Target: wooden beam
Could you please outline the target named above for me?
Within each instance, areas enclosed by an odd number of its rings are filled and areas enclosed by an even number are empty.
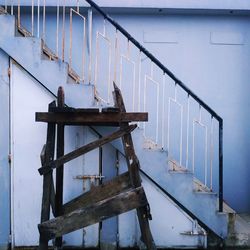
[[[51,171],[52,170],[50,169],[57,168],[62,165],[69,161],[74,159],[96,148],[103,146],[103,145],[121,137],[122,136],[133,131],[137,126],[138,125],[130,125],[123,129],[121,129],[107,136],[103,137],[100,139],[90,143],[71,152],[61,157],[56,160],[51,162],[45,166],[39,169],[39,173],[42,175]]]
[[[57,217],[61,215],[62,215],[63,194],[63,182],[64,170],[64,166],[62,163],[56,170],[56,183],[55,204],[55,216]],[[58,124],[57,127],[57,146],[56,155],[57,159],[63,156],[64,154],[64,125],[62,124]],[[65,105],[65,96],[64,91],[62,87],[58,87],[57,100],[57,107],[61,109],[63,109]],[[61,248],[62,244],[62,237],[60,237],[55,239],[55,246],[59,248]]]
[[[43,187],[42,202],[41,219],[41,223],[45,221],[49,220],[50,212],[50,207],[51,191],[53,176],[51,170],[44,175],[43,180]],[[53,123],[48,123],[47,130],[46,148],[44,146],[41,155],[41,162],[42,164],[46,164],[53,159],[54,155],[55,141],[55,124]],[[39,245],[39,250],[47,250],[48,248],[48,241],[44,235],[40,234]],[[53,102],[49,104],[49,110],[50,112],[50,108],[55,106],[55,102]]]
[[[40,233],[46,236],[48,240],[71,232],[79,229],[96,223],[111,217],[115,216],[133,209],[139,207],[143,206],[147,204],[146,196],[142,187],[140,187],[135,189],[124,192],[112,197],[98,202],[89,206],[82,208],[76,210],[70,213],[42,223],[38,226]]]
[[[92,187],[91,190],[81,195],[67,203],[63,205],[62,212],[63,210],[63,214],[66,214],[71,212],[84,206],[85,207],[90,205],[91,204],[95,203],[113,196],[132,188],[130,181],[129,174],[128,172],[125,173],[101,185]]]
[[[104,125],[108,126],[109,125],[118,124],[121,122],[144,121],[148,121],[148,113],[131,113],[111,112],[107,112],[101,113],[91,112],[85,113],[87,112],[37,112],[36,115],[36,121],[41,122],[46,122],[61,123],[67,125]]]

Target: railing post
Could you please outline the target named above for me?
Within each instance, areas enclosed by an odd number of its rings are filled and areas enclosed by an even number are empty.
[[[223,212],[223,119],[220,119],[219,122],[219,212]]]

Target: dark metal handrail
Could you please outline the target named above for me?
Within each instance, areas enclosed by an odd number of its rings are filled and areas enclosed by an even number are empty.
[[[223,210],[223,119],[211,108],[192,91],[180,80],[167,68],[153,55],[145,48],[120,25],[115,21],[100,8],[96,3],[91,0],[84,0],[87,2],[100,14],[108,21],[132,43],[163,71],[165,73],[178,85],[184,90],[188,93],[188,95],[198,102],[200,106],[201,106],[211,114],[211,116],[215,118],[219,123],[219,211],[222,212]]]

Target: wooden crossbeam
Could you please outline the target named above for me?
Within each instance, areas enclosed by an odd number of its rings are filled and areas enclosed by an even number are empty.
[[[138,188],[123,192],[117,195],[98,202],[86,207],[81,208],[74,211],[70,213],[45,222],[38,225],[39,231],[41,235],[49,240],[71,232],[79,229],[96,223],[108,218],[115,216],[133,209],[139,207],[143,206],[147,204],[147,200],[144,191],[142,187],[138,187]]]
[[[71,212],[82,207],[84,207],[89,206],[92,202],[92,204],[108,198],[118,194],[132,188],[130,181],[129,174],[128,172],[125,173],[99,186],[95,186],[91,188],[91,190],[81,195],[67,203],[63,205],[62,212],[63,210],[63,214],[66,214]]]
[[[132,113],[110,112],[105,112],[101,113],[93,112],[78,112],[67,112],[36,112],[36,121],[41,122],[46,122],[61,123],[67,125],[87,125],[104,126],[102,125],[109,126],[119,126],[120,122],[144,121],[148,121],[148,113]]]
[[[51,162],[45,166],[42,167],[38,170],[41,175],[45,174],[51,171],[51,169],[57,168],[62,165],[82,155],[83,154],[87,153],[92,150],[99,147],[103,146],[103,145],[121,137],[126,134],[131,132],[138,126],[136,125],[131,125],[121,129],[107,136],[103,137],[100,139],[90,143],[71,152]]]
[[[102,113],[119,112],[121,111],[117,108],[113,107],[105,107],[100,110],[99,108],[75,108],[66,106],[60,107],[56,106],[58,107],[55,107],[51,108],[50,112],[58,112],[71,113],[73,112],[85,114],[92,113]]]

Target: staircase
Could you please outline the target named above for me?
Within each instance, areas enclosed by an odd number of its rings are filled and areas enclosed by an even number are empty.
[[[10,15],[2,7],[0,18],[0,48],[22,67],[55,96],[58,86],[62,86],[67,94],[65,102],[70,106],[84,108],[113,106],[111,99],[112,81],[117,82],[125,97],[125,102],[128,107],[128,111],[145,111],[149,113],[149,124],[138,123],[139,128],[133,133],[134,144],[143,172],[160,186],[186,212],[206,229],[222,239],[230,241],[230,235],[234,235],[235,212],[223,203],[223,121],[221,117],[189,89],[125,30],[105,13],[91,0],[86,0],[96,12],[97,20],[95,27],[91,10],[81,16],[78,5],[75,9],[70,8],[70,26],[72,22],[72,16],[76,15],[83,20],[84,34],[83,39],[82,66],[73,71],[72,52],[72,25],[70,31],[69,53],[65,52],[65,48],[63,43],[61,54],[52,52],[45,43],[45,36],[40,34],[35,37],[33,26],[31,31],[26,30],[21,24],[20,7],[15,15]],[[125,85],[128,76],[123,71],[123,65],[128,65],[132,68],[130,81]],[[112,128],[97,127],[96,129],[103,137],[111,132]],[[122,144],[117,141],[111,144],[124,154]],[[197,151],[196,144],[198,140],[204,142],[201,149]],[[215,184],[214,177],[215,171],[219,182]],[[65,20],[65,6],[61,6],[63,13]],[[196,134],[196,129],[201,129],[202,134]],[[101,60],[105,53],[106,63]],[[66,34],[62,30],[62,40]],[[244,244],[250,244],[247,239]],[[171,135],[175,132],[176,138]],[[45,5],[43,11],[45,17]],[[33,11],[35,6],[31,5]]]

